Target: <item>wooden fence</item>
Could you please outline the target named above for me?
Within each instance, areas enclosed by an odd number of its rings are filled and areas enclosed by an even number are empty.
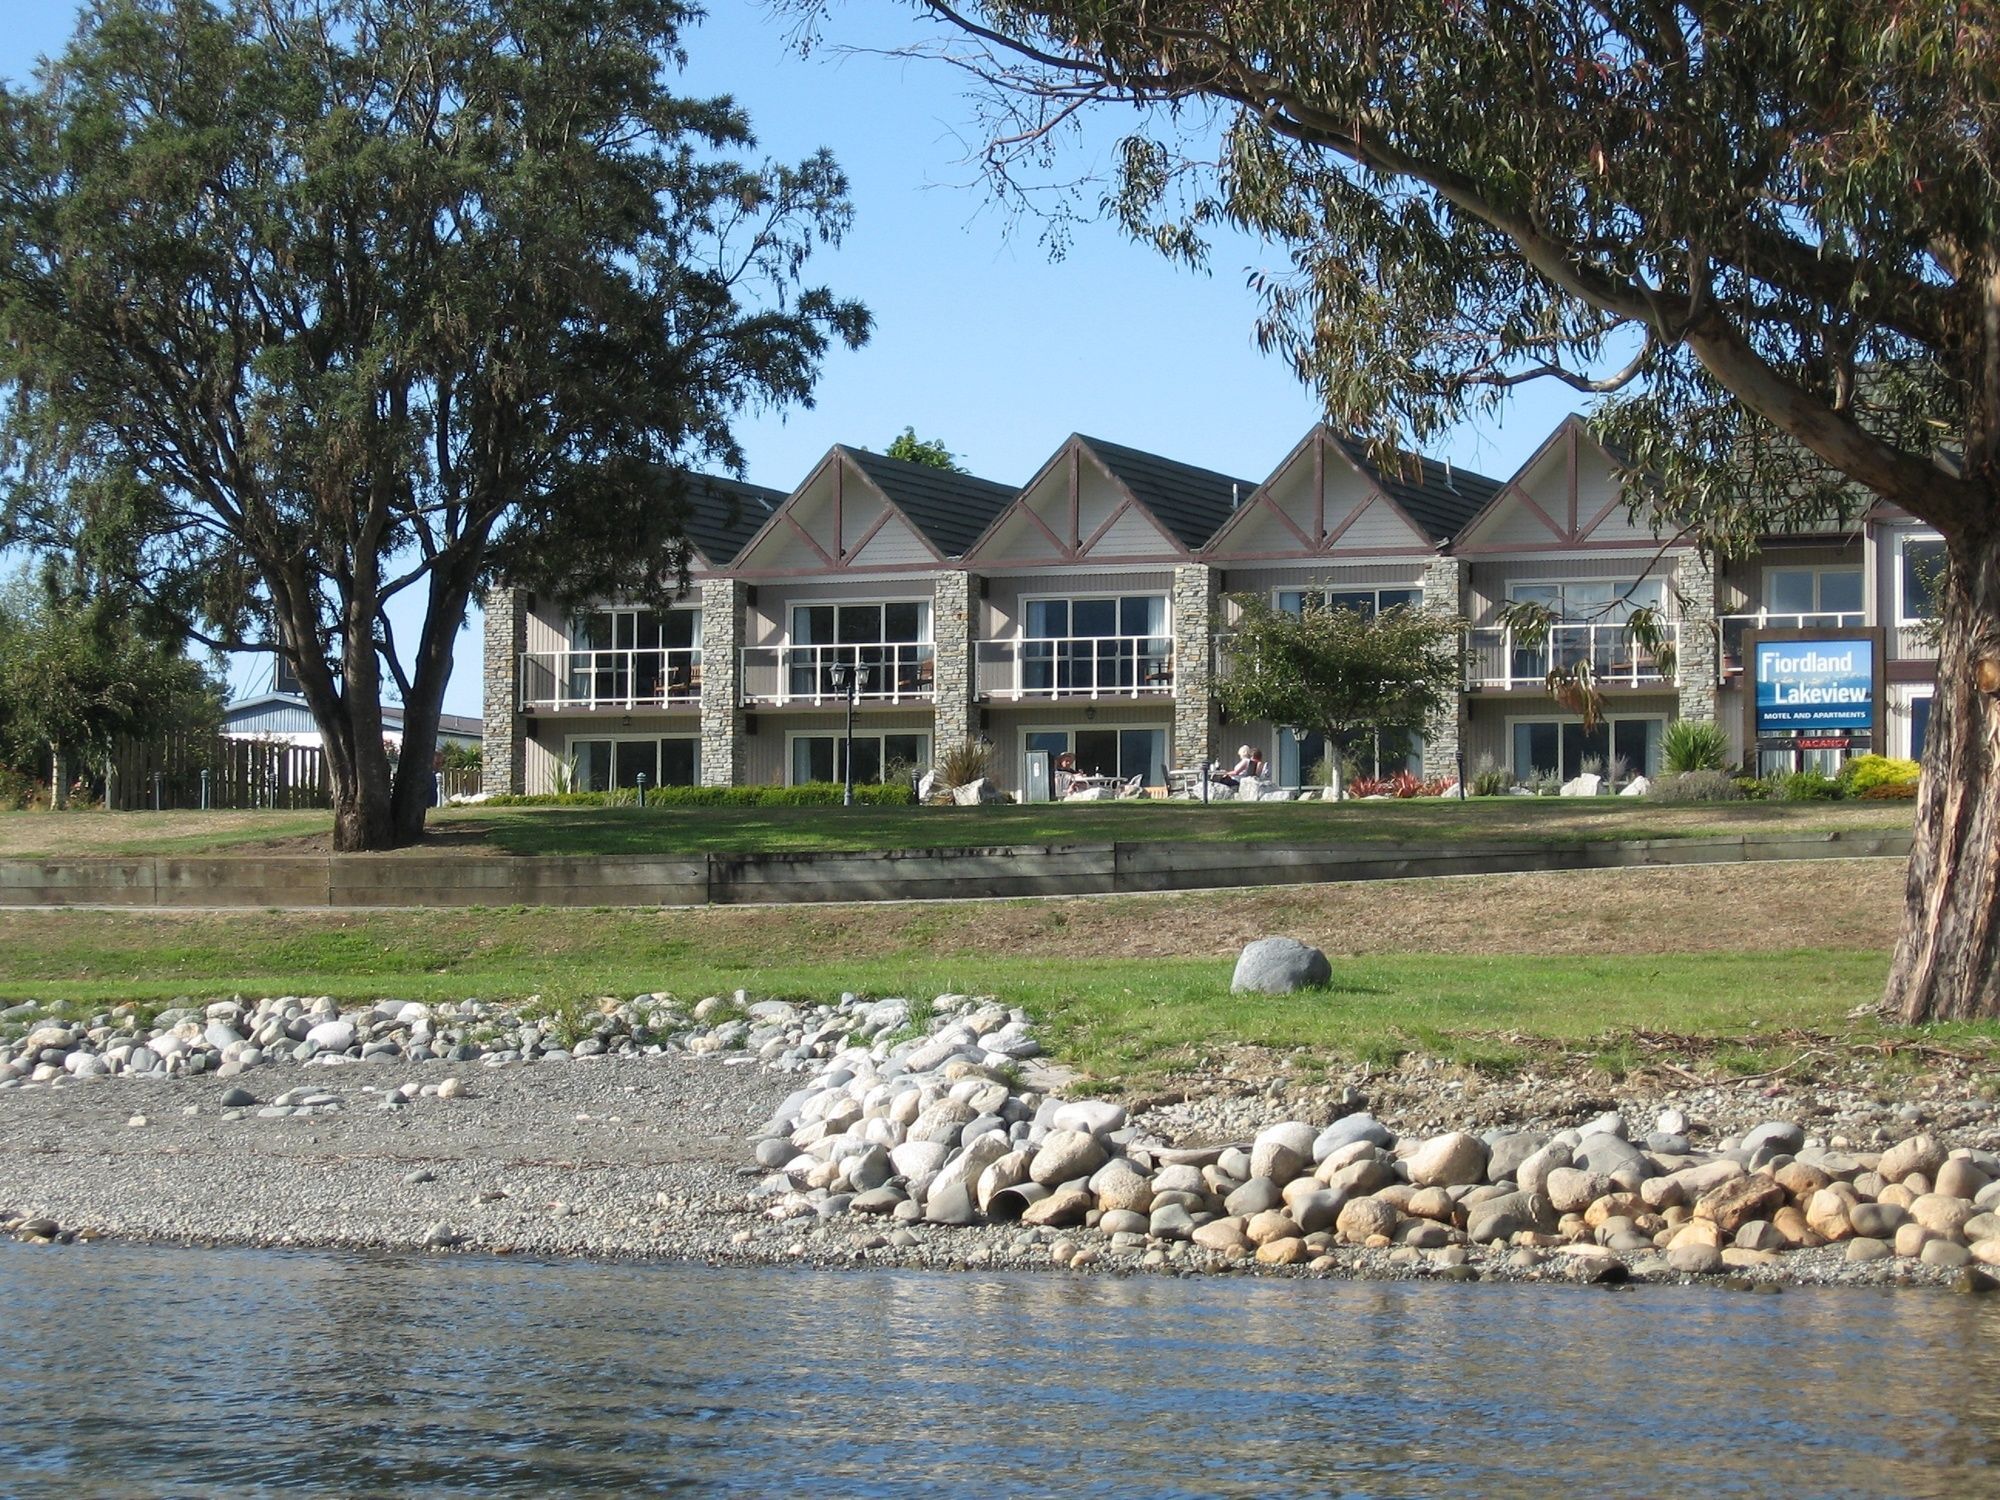
[[[124,741],[115,748],[108,771],[104,803],[109,810],[280,809],[323,808],[331,804],[325,755],[318,747],[220,737],[177,737],[162,741]]]

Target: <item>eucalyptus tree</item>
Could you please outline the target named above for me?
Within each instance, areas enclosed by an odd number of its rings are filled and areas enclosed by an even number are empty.
[[[997,112],[987,153],[1003,192],[1063,187],[1061,137],[1112,110],[1120,136],[1099,207],[1168,254],[1201,262],[1217,227],[1245,229],[1282,247],[1290,266],[1254,279],[1264,298],[1257,335],[1318,390],[1332,419],[1388,442],[1415,443],[1496,406],[1510,387],[1545,378],[1596,398],[1594,425],[1647,485],[1647,505],[1718,553],[1744,552],[1765,532],[1890,505],[1936,527],[1945,540],[1938,673],[1902,931],[1887,999],[1904,1018],[2000,1015],[2000,187],[2000,31],[1990,7],[1943,0],[973,0],[918,0]]]
[[[566,597],[622,591],[658,599],[686,576],[679,472],[693,465],[741,468],[731,423],[746,406],[807,402],[826,350],[866,339],[866,310],[805,279],[810,252],[839,239],[851,217],[844,175],[824,151],[794,165],[750,160],[750,122],[733,101],[674,92],[695,7],[676,0],[92,0],[67,48],[23,88],[0,90],[0,394],[5,396],[7,527],[29,545],[76,545],[224,648],[276,651],[291,664],[326,743],[340,850],[390,847],[421,835],[430,757],[407,755],[393,771],[381,735],[385,690],[400,694],[409,743],[430,744],[467,605],[496,576]],[[399,642],[389,606],[407,596],[422,624]]]
[[[1404,605],[1369,614],[1310,602],[1297,614],[1275,609],[1262,596],[1236,595],[1240,617],[1229,638],[1227,664],[1216,686],[1218,700],[1234,720],[1259,720],[1322,733],[1329,748],[1337,797],[1343,760],[1364,736],[1423,733],[1440,711],[1455,710],[1461,670],[1459,648],[1463,622]]]

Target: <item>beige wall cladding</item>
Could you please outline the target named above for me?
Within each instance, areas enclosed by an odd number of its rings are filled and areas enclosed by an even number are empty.
[[[744,735],[744,714],[739,702],[738,681],[746,611],[747,586],[738,579],[709,579],[702,584],[702,624],[703,674],[700,719],[700,772],[703,785],[724,786],[739,784],[738,770]]]
[[[1764,574],[1771,569],[1793,567],[1861,567],[1864,561],[1862,544],[1858,538],[1846,544],[1831,543],[1824,545],[1775,547],[1744,559],[1726,561],[1721,564],[1716,583],[1717,612],[1723,615],[1754,614],[1764,606]]]
[[[1212,757],[1217,718],[1213,693],[1214,663],[1212,640],[1216,626],[1217,582],[1216,571],[1203,564],[1189,564],[1175,568],[1171,606],[1176,655],[1171,762],[1174,768],[1195,768],[1207,763]]]
[[[527,596],[522,590],[502,586],[490,590],[485,601],[483,659],[482,791],[492,795],[519,794],[525,787],[525,759],[520,698],[521,655],[526,645]]]

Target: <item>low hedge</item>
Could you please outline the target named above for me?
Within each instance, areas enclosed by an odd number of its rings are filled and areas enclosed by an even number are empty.
[[[839,783],[810,783],[792,786],[689,787],[673,786],[647,789],[647,807],[765,807],[841,805],[845,788]],[[636,805],[637,795],[631,788],[607,792],[580,792],[491,796],[481,805],[503,807],[591,807]],[[913,789],[904,782],[881,784],[857,784],[854,789],[855,804],[878,807],[911,806],[916,801]]]

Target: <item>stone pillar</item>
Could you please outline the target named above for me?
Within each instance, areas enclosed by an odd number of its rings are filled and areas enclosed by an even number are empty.
[[[1172,764],[1175,769],[1198,769],[1212,759],[1217,719],[1215,696],[1213,639],[1218,594],[1215,571],[1205,564],[1187,564],[1175,568],[1171,606],[1175,656]]]
[[[1712,723],[1717,721],[1717,689],[1719,678],[1719,646],[1715,578],[1712,566],[1700,553],[1691,551],[1678,557],[1673,585],[1679,612],[1676,666],[1678,717]]]
[[[978,579],[964,571],[949,570],[936,575],[932,616],[935,703],[932,761],[946,749],[974,740],[977,726],[975,649]]]
[[[521,670],[526,637],[527,593],[514,587],[497,586],[489,590],[484,605],[483,677],[482,790],[489,795],[521,794],[525,789],[525,726],[521,708]]]
[[[741,649],[745,643],[745,620],[748,586],[736,579],[706,579],[701,584],[702,618],[702,677],[700,715],[700,781],[706,786],[730,786],[736,783],[743,760],[745,721],[740,689]]]
[[[1448,706],[1433,716],[1425,731],[1422,765],[1426,779],[1459,775],[1458,759],[1462,743],[1465,709],[1462,644],[1459,679]],[[1438,554],[1427,563],[1423,579],[1423,608],[1426,614],[1442,618],[1460,618],[1463,613],[1463,564],[1458,557]],[[1475,769],[1468,766],[1464,772],[1469,779]]]

